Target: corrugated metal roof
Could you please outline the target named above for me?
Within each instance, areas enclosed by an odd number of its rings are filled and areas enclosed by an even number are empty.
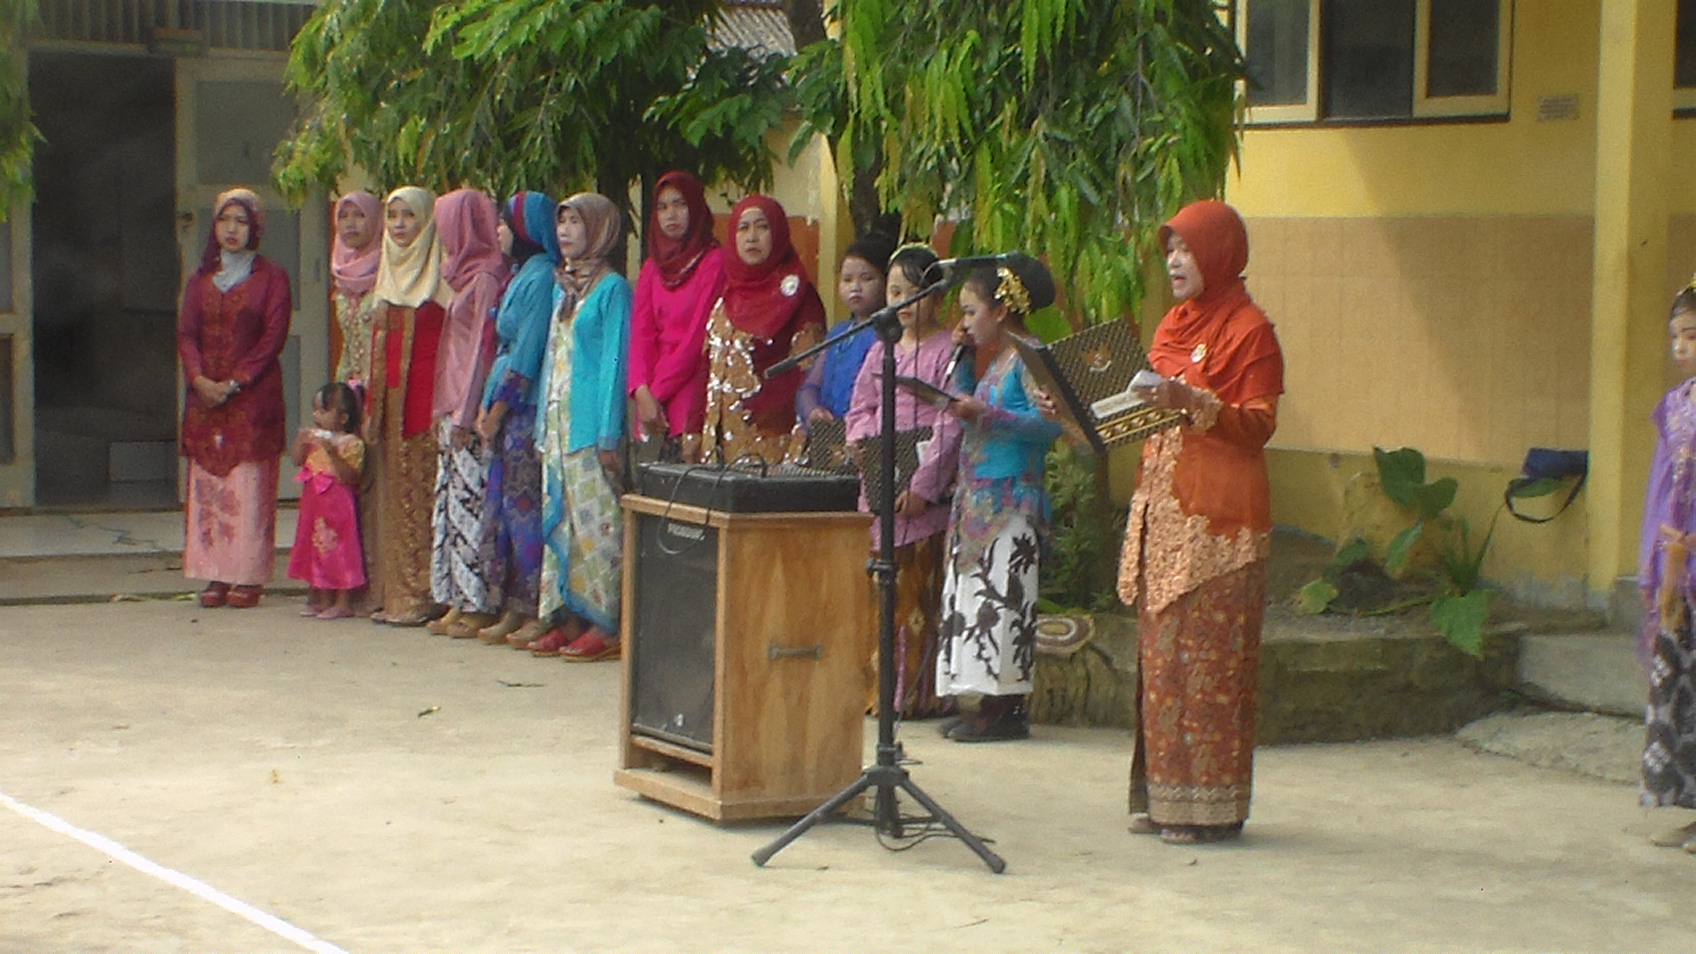
[[[723,18],[719,26],[712,31],[708,41],[717,48],[741,47],[756,52],[774,52],[792,56],[796,51],[794,39],[780,3],[769,0],[723,0]]]

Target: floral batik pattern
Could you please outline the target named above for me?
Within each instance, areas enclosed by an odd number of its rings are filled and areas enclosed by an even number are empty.
[[[600,451],[595,445],[568,452],[574,336],[569,333],[569,323],[556,320],[549,356],[548,392],[544,411],[548,425],[543,431],[542,512],[543,551],[540,578],[539,610],[544,617],[564,608],[601,628],[610,638],[616,638],[621,595],[623,524],[617,490],[600,462]]]
[[[760,428],[744,403],[761,391],[761,381],[753,365],[754,336],[733,326],[720,301],[712,311],[707,330],[707,348],[710,371],[701,448],[702,459],[710,463],[736,463],[740,461],[762,461],[768,465],[777,465],[785,459],[794,431],[775,433]]]
[[[184,576],[193,579],[205,579],[241,585],[260,585],[272,580],[276,553],[274,537],[278,479],[276,459],[238,464],[221,477],[190,460],[185,512]]]
[[[951,559],[947,562],[943,587],[936,680],[936,692],[949,696],[969,693],[992,695],[1019,695],[1031,692],[1036,638],[1036,601],[1038,594],[1039,545],[1035,528],[1026,515],[1015,511],[1000,521],[999,533],[985,545],[970,547],[971,557],[961,558],[967,550],[961,534],[952,535]]]
[[[488,612],[492,607],[486,564],[481,560],[482,520],[488,469],[483,456],[481,439],[472,434],[464,447],[454,447],[451,440],[452,422],[445,420],[441,423],[440,446],[432,523],[431,591],[435,601],[471,613]]]
[[[1647,736],[1643,757],[1641,801],[1642,806],[1696,808],[1696,637],[1691,624],[1691,604],[1685,599],[1662,623],[1652,648],[1649,666],[1650,695],[1646,713]]]
[[[1136,743],[1131,772],[1130,811],[1145,812],[1159,825],[1232,825],[1247,819],[1251,797],[1260,640],[1266,594],[1266,563],[1258,562],[1200,585],[1155,613],[1144,609],[1139,616],[1139,686]]]
[[[542,492],[541,464],[533,437],[535,416],[533,407],[514,403],[503,419],[496,451],[490,465],[482,532],[484,558],[488,566],[488,578],[493,586],[490,599],[525,617],[537,617],[543,545],[541,528]]]

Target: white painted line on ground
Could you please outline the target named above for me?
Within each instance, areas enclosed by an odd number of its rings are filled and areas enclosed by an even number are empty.
[[[114,859],[175,886],[241,917],[316,954],[349,954],[342,949],[280,919],[219,891],[203,882],[177,871],[160,865],[99,834],[78,828],[55,816],[18,801],[0,791],[0,805],[51,830],[70,837]]]

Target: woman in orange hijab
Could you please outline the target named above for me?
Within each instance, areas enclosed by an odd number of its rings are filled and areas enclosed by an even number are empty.
[[[1176,306],[1160,320],[1150,350],[1150,363],[1164,379],[1159,386],[1138,390],[1154,406],[1184,411],[1183,425],[1148,438],[1130,511],[1119,580],[1119,596],[1128,606],[1140,602],[1138,728],[1131,774],[1131,830],[1181,845],[1238,838],[1250,806],[1259,648],[1271,530],[1269,482],[1263,448],[1275,429],[1277,400],[1283,389],[1283,361],[1273,326],[1250,298],[1241,276],[1248,259],[1247,229],[1231,206],[1212,200],[1188,204],[1160,230]]]

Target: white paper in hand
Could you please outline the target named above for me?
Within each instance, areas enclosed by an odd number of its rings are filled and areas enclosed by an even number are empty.
[[[1129,388],[1156,388],[1165,382],[1165,378],[1151,369],[1138,370],[1129,383]]]

